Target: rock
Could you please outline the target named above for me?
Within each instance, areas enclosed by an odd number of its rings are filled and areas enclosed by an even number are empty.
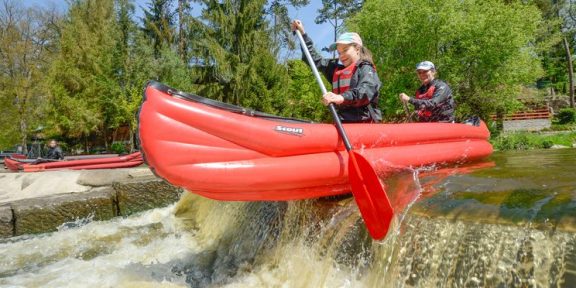
[[[114,183],[113,187],[117,194],[117,200],[119,211],[119,215],[124,216],[154,208],[167,206],[178,201],[183,191],[182,189],[171,185],[163,180],[156,178],[146,181],[120,182]]]
[[[89,170],[83,170],[79,176],[76,184],[95,187],[106,186],[111,186],[114,182],[118,182],[129,181],[137,178],[139,179],[156,178],[152,172],[148,168],[144,167],[145,168],[117,169]]]
[[[94,220],[105,220],[113,218],[117,215],[114,201],[115,197],[115,191],[110,187],[94,189],[88,193],[73,193],[59,194],[40,198],[24,199],[12,203],[12,208],[14,212],[14,236],[29,234],[42,233],[52,231],[56,231],[58,227],[64,223],[77,221],[82,218],[86,218],[90,217]]]
[[[128,170],[129,172],[130,177],[135,178],[157,178],[153,172],[147,167],[140,167],[138,168],[133,168]]]
[[[104,170],[86,170],[82,171],[77,180],[77,184],[81,185],[97,187],[102,186],[110,186],[112,183],[131,178],[130,177],[129,171],[124,169],[108,169]]]
[[[27,173],[10,173],[2,174],[0,181],[0,203],[7,203],[29,198],[38,198],[63,193],[72,193],[89,191],[91,187],[78,184],[77,181],[81,171],[45,171],[47,172]]]
[[[117,216],[125,216],[150,209],[166,206],[177,202],[182,194],[182,189],[171,185],[156,176],[146,167],[141,168],[94,170],[81,170],[49,171],[34,173],[6,173],[0,175],[0,203],[4,203],[0,208],[0,238],[4,238],[28,234],[34,234],[55,231],[61,227],[84,225],[90,221],[107,220]]]
[[[4,205],[0,206],[0,238],[5,238],[12,237],[14,234],[13,223],[13,215],[12,208],[8,205]]]

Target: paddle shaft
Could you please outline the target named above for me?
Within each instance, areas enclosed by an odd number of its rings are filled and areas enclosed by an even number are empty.
[[[406,117],[406,122],[409,122],[411,119],[411,115],[409,111],[408,104],[405,102],[401,100],[400,100],[402,103],[403,104],[403,108],[405,112],[407,119]]]
[[[348,175],[352,193],[369,232],[374,239],[381,239],[385,237],[389,229],[390,224],[394,216],[394,210],[375,171],[370,162],[361,155],[353,151],[352,147],[338,115],[334,103],[329,103],[328,107],[332,114],[336,127],[348,153]],[[322,90],[324,96],[327,92],[304,40],[300,32],[296,29],[296,33],[299,38],[305,54],[318,83]]]
[[[299,30],[295,31],[299,39],[306,57],[310,65],[317,82],[322,90],[323,95],[327,93],[327,91],[318,71],[314,61],[313,60],[311,55],[307,48],[304,40],[302,35]],[[343,141],[347,151],[351,151],[352,147],[345,131],[343,127],[339,116],[336,110],[334,103],[329,103],[328,106],[333,118],[337,129]]]
[[[407,103],[403,102],[403,106],[405,113],[407,117],[410,117],[410,114],[409,109]]]

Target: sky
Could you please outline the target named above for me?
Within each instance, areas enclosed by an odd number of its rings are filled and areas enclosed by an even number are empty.
[[[304,24],[305,30],[315,43],[316,49],[326,57],[330,57],[330,54],[321,51],[321,48],[329,46],[333,41],[333,28],[330,24],[326,23],[319,25],[315,24],[314,19],[316,18],[318,9],[322,6],[321,0],[311,0],[309,5],[298,9],[290,8],[289,11],[289,16],[293,19],[300,19]],[[55,6],[64,10],[67,4],[65,0],[21,0],[23,4],[31,7],[34,6],[38,6],[44,8],[49,8]],[[135,0],[134,2],[137,8],[137,15],[142,12],[139,12],[140,7],[146,7],[149,0]],[[301,53],[298,48],[296,51],[288,52],[288,58],[300,58]]]

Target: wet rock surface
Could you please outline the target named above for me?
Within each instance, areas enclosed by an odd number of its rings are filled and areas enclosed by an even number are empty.
[[[117,215],[114,203],[114,196],[115,192],[112,188],[108,187],[104,189],[97,189],[88,193],[72,193],[60,194],[34,199],[30,199],[20,200],[12,204],[14,214],[15,226],[14,231],[15,235],[34,234],[49,231],[54,231],[64,223],[74,222],[85,217],[94,220],[105,220],[113,218]]]
[[[8,205],[2,205],[4,206],[0,206],[0,238],[3,238],[10,237],[14,234],[13,215],[12,208]]]
[[[60,227],[79,225],[82,221],[105,220],[120,216],[124,216],[154,208],[161,207],[174,203],[179,199],[182,193],[182,189],[175,187],[156,177],[146,168],[120,169],[69,171],[55,171],[32,173],[0,173],[0,238],[57,231]]]
[[[159,207],[165,206],[169,204],[177,202],[180,197],[180,189],[156,178],[151,179],[126,182],[117,182],[112,185],[116,194],[118,214],[124,216],[138,212]]]

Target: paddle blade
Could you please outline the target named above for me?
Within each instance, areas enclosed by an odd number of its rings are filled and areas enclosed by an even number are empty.
[[[353,151],[349,151],[349,179],[353,195],[366,226],[372,238],[379,240],[386,236],[391,222],[394,216],[394,212],[387,195],[378,177],[371,164],[361,155]]]

